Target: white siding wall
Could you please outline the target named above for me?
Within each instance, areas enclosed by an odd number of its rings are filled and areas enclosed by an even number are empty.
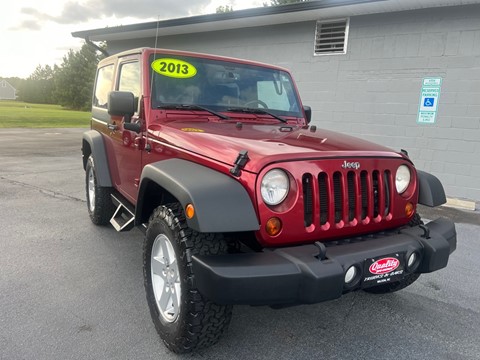
[[[0,80],[0,100],[15,100],[16,98],[16,91],[8,82],[4,80]]]

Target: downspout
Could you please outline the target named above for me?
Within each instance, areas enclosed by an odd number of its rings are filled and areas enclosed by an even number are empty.
[[[106,57],[110,56],[110,54],[104,49],[100,47],[96,44],[91,41],[87,36],[85,39],[85,41],[86,43],[91,46],[95,49],[99,51]]]

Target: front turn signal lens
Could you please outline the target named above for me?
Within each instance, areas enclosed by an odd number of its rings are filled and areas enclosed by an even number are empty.
[[[405,214],[408,218],[414,215],[415,210],[414,205],[410,202],[408,202],[405,207]]]
[[[276,217],[273,217],[268,220],[266,224],[266,232],[271,236],[275,236],[279,234],[282,229],[282,223],[280,219]]]
[[[195,214],[195,210],[193,205],[192,204],[188,204],[185,209],[185,214],[188,219],[192,219],[193,218]]]

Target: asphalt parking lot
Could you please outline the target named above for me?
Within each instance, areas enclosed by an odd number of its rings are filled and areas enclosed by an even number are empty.
[[[359,291],[328,303],[274,310],[267,307],[237,306],[228,332],[218,345],[195,354],[178,356],[168,351],[159,340],[151,321],[144,295],[142,271],[142,233],[136,230],[128,233],[117,233],[110,227],[96,227],[90,221],[86,208],[84,189],[84,173],[81,163],[80,146],[82,129],[0,129],[0,359],[243,359],[480,359],[480,284],[478,280],[480,245],[480,214],[445,210],[440,212],[457,220],[458,246],[447,268],[435,273],[422,275],[416,283],[399,293],[373,296]],[[436,212],[428,212],[428,217],[436,216]]]

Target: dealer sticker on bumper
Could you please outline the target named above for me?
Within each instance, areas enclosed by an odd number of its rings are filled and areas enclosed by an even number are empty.
[[[403,254],[399,253],[368,259],[365,262],[363,283],[363,287],[367,287],[390,283],[401,280],[404,276],[404,266],[402,262]]]

